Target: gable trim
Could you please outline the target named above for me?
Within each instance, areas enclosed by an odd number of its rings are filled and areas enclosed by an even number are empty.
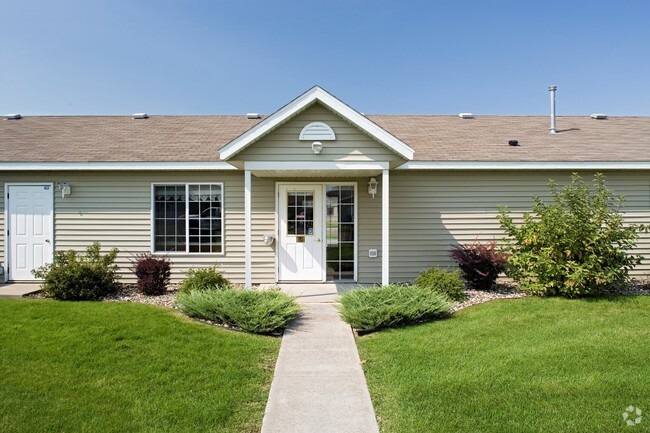
[[[133,170],[157,170],[161,171],[172,170],[237,170],[237,168],[225,162],[0,162],[0,171],[37,171],[41,170],[56,171],[72,170],[70,171],[89,170],[124,170],[128,171]]]
[[[398,170],[650,170],[650,161],[411,161],[397,167]]]
[[[223,160],[227,160],[243,150],[256,141],[313,103],[318,101],[375,139],[406,160],[412,160],[414,155],[414,149],[335,97],[318,86],[314,86],[304,93],[220,149],[220,155]]]

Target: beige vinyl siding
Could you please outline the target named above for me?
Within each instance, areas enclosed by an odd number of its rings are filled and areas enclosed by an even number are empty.
[[[242,283],[244,279],[244,233],[243,172],[134,173],[130,172],[58,173],[31,173],[3,174],[0,187],[4,187],[4,182],[70,182],[73,192],[63,200],[54,188],[55,229],[54,242],[56,251],[73,249],[81,251],[95,240],[101,242],[104,251],[114,247],[119,249],[118,263],[124,282],[133,282],[133,277],[129,269],[132,255],[151,250],[151,183],[188,182],[212,183],[224,182],[225,234],[225,254],[168,254],[173,264],[173,282],[181,279],[188,268],[208,266],[217,262],[231,280]],[[252,270],[254,284],[274,282],[276,277],[276,242],[269,247],[262,242],[265,234],[277,235],[276,216],[276,182],[287,179],[259,178],[252,176]],[[368,179],[291,179],[296,182],[313,181],[332,183],[345,182],[358,182],[358,281],[364,283],[378,282],[373,276],[381,274],[381,258],[368,258],[368,249],[375,248],[381,251],[381,190],[374,200],[366,191]],[[4,247],[0,251],[4,266]],[[0,229],[4,230],[4,224],[0,224]],[[4,199],[0,204],[4,208]]]
[[[547,184],[549,177],[563,183],[570,179],[570,172],[473,172],[395,171],[391,173],[390,210],[390,281],[407,281],[412,279],[424,268],[431,266],[455,266],[446,253],[453,244],[500,239],[502,235],[496,216],[498,205],[506,205],[516,216],[530,209],[534,193],[547,198]],[[650,223],[650,172],[608,172],[607,185],[617,193],[626,196],[625,208],[627,222]],[[650,259],[650,238],[645,234],[638,244],[638,252]],[[646,276],[650,270],[650,261],[646,259],[633,273],[638,277]],[[583,178],[590,179],[594,173],[583,173]],[[375,274],[374,279],[379,279],[380,274]]]
[[[277,228],[275,211],[275,180],[266,178],[258,178],[253,175],[251,185],[252,260],[252,275],[254,284],[263,283],[272,283],[276,281],[276,255],[275,250],[277,243],[275,242],[270,246],[264,244],[263,239],[264,235],[271,235],[276,236]],[[244,245],[242,232],[241,246]],[[242,270],[244,266],[242,250]]]
[[[237,161],[308,161],[313,162],[336,161],[374,161],[405,162],[402,158],[371,138],[356,127],[352,125],[320,104],[316,104],[293,118],[231,158]],[[326,122],[334,131],[336,136],[336,141],[322,141],[323,147],[321,154],[315,155],[311,148],[311,141],[299,141],[299,134],[303,127],[314,121]]]
[[[178,281],[189,267],[202,267],[218,263],[228,277],[238,282],[244,281],[244,200],[243,173],[223,171],[219,172],[170,172],[160,173],[106,172],[84,173],[72,172],[3,174],[0,182],[4,187],[4,182],[70,182],[73,193],[62,199],[55,188],[54,212],[55,216],[55,251],[70,249],[81,250],[97,239],[105,250],[115,247],[121,250],[117,261],[125,281],[134,281],[129,269],[133,254],[151,251],[151,184],[168,182],[224,183],[225,254],[200,254],[170,253],[169,257],[173,263],[173,280]],[[274,205],[271,199],[254,198],[254,220],[252,246],[254,257],[254,277],[256,282],[272,281],[275,275],[273,271],[274,255],[272,248],[263,244],[261,233],[268,231],[264,224],[274,224]],[[265,180],[253,178],[253,189],[263,193],[273,189],[273,183]],[[4,264],[4,248],[2,248],[2,259]]]
[[[367,193],[369,177],[357,179],[358,185],[358,225],[358,272],[357,279],[359,284],[373,284],[381,282],[382,248],[382,187],[380,182],[374,199]],[[378,253],[378,257],[374,258],[369,258],[369,249],[377,249]],[[380,181],[381,176],[375,176]]]
[[[0,189],[4,195],[4,182],[70,182],[73,194],[62,199],[55,187],[55,250],[75,249],[82,250],[94,240],[100,241],[104,249],[116,247],[120,250],[118,262],[126,281],[134,281],[128,269],[133,254],[151,251],[151,183],[176,182],[224,183],[225,254],[170,254],[173,264],[173,278],[177,282],[188,268],[219,263],[227,276],[237,282],[244,281],[244,201],[243,172],[218,172],[140,172],[64,172],[4,173],[0,176]],[[517,214],[530,209],[532,194],[545,195],[548,178],[569,180],[570,172],[481,172],[391,171],[390,196],[390,271],[391,281],[409,281],[427,266],[453,266],[446,253],[450,245],[502,237],[496,216],[497,205],[504,204]],[[381,282],[381,180],[378,193],[374,199],[367,192],[368,177],[328,179],[291,179],[292,182],[357,182],[358,218],[358,282],[364,284]],[[276,182],[289,180],[252,177],[252,244],[253,280],[254,284],[274,282],[276,275],[276,241],[272,246],[263,245],[264,234],[277,235],[275,200],[276,196]],[[626,219],[631,222],[650,223],[650,172],[606,172],[608,184],[615,192],[626,196]],[[639,243],[638,252],[650,258],[650,237],[645,234]],[[633,272],[636,277],[646,277],[650,272],[650,259],[646,261]],[[0,203],[0,230],[5,234],[4,199]],[[4,234],[0,239],[0,263],[5,266]],[[377,249],[380,257],[368,258],[368,249]]]

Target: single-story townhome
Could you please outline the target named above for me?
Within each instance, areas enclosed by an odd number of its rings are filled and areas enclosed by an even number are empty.
[[[631,221],[650,223],[650,118],[593,116],[552,118],[557,130],[549,132],[547,116],[506,116],[364,115],[316,85],[270,115],[149,116],[143,113],[130,116],[6,116],[0,123],[0,185],[5,199],[0,202],[0,263],[4,282],[35,279],[30,270],[52,260],[53,252],[70,249],[82,250],[94,241],[100,241],[103,249],[119,248],[119,264],[126,280],[133,278],[128,269],[133,255],[145,252],[170,256],[175,280],[181,279],[188,268],[217,264],[231,280],[249,286],[262,283],[335,281],[382,284],[412,280],[425,267],[451,265],[447,250],[454,244],[501,237],[496,213],[501,204],[519,213],[530,208],[533,194],[545,195],[549,178],[566,182],[575,171],[590,179],[594,172],[604,172],[613,191],[626,196],[626,217]],[[650,257],[650,241],[644,237],[637,248]],[[650,268],[647,260],[634,271],[643,277]]]

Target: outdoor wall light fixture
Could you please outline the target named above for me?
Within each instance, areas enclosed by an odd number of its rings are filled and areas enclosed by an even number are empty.
[[[70,195],[71,193],[71,187],[69,183],[67,182],[63,182],[59,183],[56,184],[58,188],[61,193],[61,198],[65,198],[66,195]]]
[[[312,143],[311,147],[314,154],[320,154],[323,148],[323,144],[320,142],[316,141]]]
[[[372,196],[373,200],[374,199],[377,192],[378,184],[377,180],[373,177],[372,179],[371,177],[368,183],[368,194]]]

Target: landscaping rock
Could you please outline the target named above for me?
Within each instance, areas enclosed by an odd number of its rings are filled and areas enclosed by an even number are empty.
[[[130,302],[143,303],[161,306],[169,308],[174,308],[175,300],[176,302],[177,291],[175,287],[162,295],[150,296],[139,293],[134,286],[128,286],[116,293],[109,295],[104,298],[104,301],[115,302]]]
[[[527,296],[525,293],[519,292],[512,287],[504,286],[491,291],[473,290],[465,290],[467,297],[464,301],[456,302],[452,307],[450,311],[452,313],[467,307],[498,299],[510,299],[521,298]]]

